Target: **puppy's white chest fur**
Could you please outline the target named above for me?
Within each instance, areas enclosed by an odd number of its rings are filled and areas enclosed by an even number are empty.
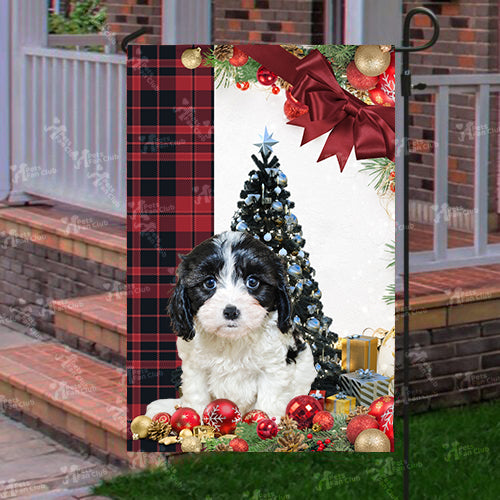
[[[293,337],[282,333],[276,326],[275,314],[270,314],[262,329],[251,333],[240,339],[227,339],[198,331],[193,340],[189,342],[179,339],[177,343],[179,355],[183,361],[182,396],[183,405],[191,406],[200,411],[212,400],[225,397],[236,403],[243,414],[252,409],[256,408],[276,416],[282,415],[288,402],[293,396],[308,391],[315,376],[310,348],[301,352],[294,363],[286,364],[286,354],[289,346],[293,344]]]

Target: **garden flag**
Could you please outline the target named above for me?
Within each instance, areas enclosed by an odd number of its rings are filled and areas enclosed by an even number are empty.
[[[394,330],[395,67],[391,45],[345,45],[224,45],[129,46],[127,67],[128,285],[128,451],[172,452],[391,452],[395,446],[392,426],[394,365],[384,352],[384,364],[377,364],[378,348]],[[383,400],[384,415],[378,413]]]

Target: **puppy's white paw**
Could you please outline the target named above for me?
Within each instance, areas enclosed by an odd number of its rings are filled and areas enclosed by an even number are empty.
[[[181,399],[160,399],[155,401],[154,401],[147,406],[146,416],[153,418],[157,414],[161,412],[166,412],[172,415],[175,411],[175,405],[181,405]]]

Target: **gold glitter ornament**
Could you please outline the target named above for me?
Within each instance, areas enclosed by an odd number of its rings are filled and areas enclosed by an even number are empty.
[[[201,48],[199,47],[192,49],[187,49],[183,52],[181,57],[181,61],[184,66],[189,69],[194,69],[198,67],[202,63]]]
[[[354,58],[355,65],[360,72],[367,76],[377,76],[383,73],[390,65],[391,57],[389,52],[382,52],[378,45],[361,45],[356,50]]]
[[[183,452],[193,452],[197,453],[201,451],[202,445],[200,440],[196,437],[193,436],[189,436],[181,440],[181,448]]]
[[[378,429],[366,429],[357,436],[354,445],[356,452],[390,452],[391,448],[390,440],[383,432]]]
[[[131,423],[130,428],[133,436],[132,436],[134,440],[147,438],[148,434],[149,428],[152,422],[151,418],[144,415],[141,415],[134,418]]]
[[[184,428],[179,432],[179,436],[180,438],[184,438],[188,437],[193,436],[193,432],[188,428]]]

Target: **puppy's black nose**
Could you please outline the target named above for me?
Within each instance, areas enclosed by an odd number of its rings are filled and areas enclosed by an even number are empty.
[[[240,314],[240,312],[235,305],[227,305],[223,311],[223,313],[224,317],[228,320],[234,320],[238,318]]]

